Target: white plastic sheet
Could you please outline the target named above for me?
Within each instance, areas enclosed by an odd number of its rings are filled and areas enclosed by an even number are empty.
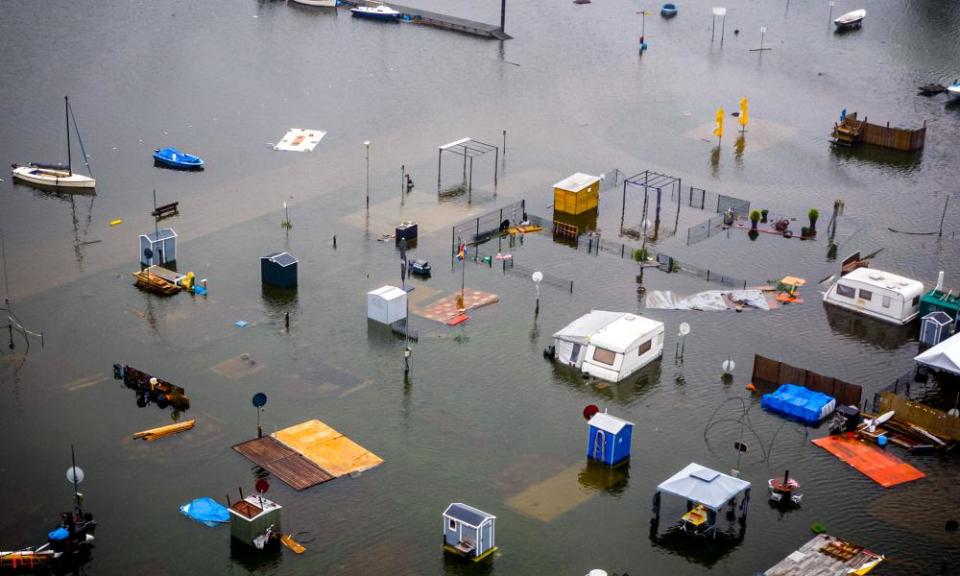
[[[717,290],[701,292],[685,297],[678,296],[669,291],[650,291],[646,298],[646,307],[652,309],[696,310],[705,311],[717,311],[734,309],[738,303],[748,307],[765,310],[769,310],[769,305],[762,291],[758,290],[734,290],[728,291]]]

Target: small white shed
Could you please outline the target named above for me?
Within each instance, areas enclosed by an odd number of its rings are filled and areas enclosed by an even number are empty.
[[[406,317],[407,293],[403,290],[393,286],[387,285],[372,291],[368,292],[368,318],[377,322],[385,324],[391,324]]]

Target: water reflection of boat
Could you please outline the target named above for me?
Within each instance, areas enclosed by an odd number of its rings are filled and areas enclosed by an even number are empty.
[[[291,0],[294,2],[300,4],[309,6],[322,7],[336,7],[337,3],[337,0]]]
[[[830,327],[834,332],[846,335],[879,348],[889,350],[896,350],[906,343],[915,339],[917,329],[915,324],[898,325],[870,318],[851,311],[833,306],[823,306]]]

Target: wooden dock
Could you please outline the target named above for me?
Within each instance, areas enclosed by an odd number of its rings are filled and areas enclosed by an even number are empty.
[[[500,26],[434,12],[397,4],[384,2],[383,4],[400,12],[413,23],[427,25],[453,31],[491,39],[506,40],[511,38]],[[376,6],[381,3],[368,0],[355,0],[354,5]]]
[[[295,489],[302,490],[331,480],[335,477],[328,473],[315,464],[271,437],[262,437],[235,445],[233,449],[252,461]]]
[[[897,150],[911,152],[924,148],[926,125],[925,121],[921,128],[915,130],[892,127],[888,123],[884,126],[868,123],[866,116],[863,121],[858,120],[856,111],[845,116],[842,122],[834,124],[833,135],[833,144],[849,147],[858,143],[864,143]]]

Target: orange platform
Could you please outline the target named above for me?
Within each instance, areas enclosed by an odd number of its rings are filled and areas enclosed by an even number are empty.
[[[812,440],[814,444],[826,450],[876,482],[886,488],[925,477],[924,473],[881,449],[873,445],[862,442],[848,434],[828,436]]]

